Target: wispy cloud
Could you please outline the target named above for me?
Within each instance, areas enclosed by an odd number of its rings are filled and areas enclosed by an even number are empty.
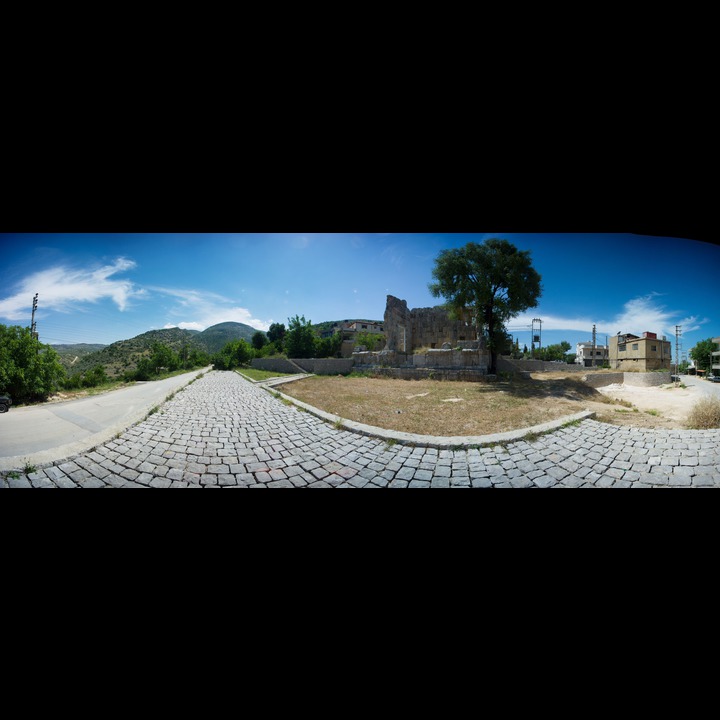
[[[246,308],[235,305],[232,300],[218,294],[210,292],[169,288],[154,286],[148,289],[155,293],[166,295],[175,299],[175,306],[168,311],[168,320],[165,327],[177,327],[184,329],[203,330],[210,326],[224,322],[239,322],[261,330],[268,330],[274,319],[265,320],[254,317],[251,311]]]
[[[12,321],[27,319],[33,296],[38,293],[42,309],[66,312],[82,309],[83,304],[96,302],[108,298],[114,302],[120,311],[124,311],[132,298],[139,298],[145,296],[146,292],[128,280],[113,279],[113,276],[136,267],[136,262],[121,256],[111,263],[94,269],[82,268],[71,268],[61,265],[45,269],[29,275],[20,282],[14,295],[0,300],[0,316]]]
[[[662,296],[658,293],[651,294],[630,299],[623,305],[623,309],[612,318],[572,317],[545,315],[539,310],[533,314],[525,313],[513,319],[509,325],[518,326],[530,325],[533,318],[541,318],[543,330],[557,330],[590,331],[594,323],[598,333],[612,335],[621,332],[641,333],[645,331],[656,332],[662,335],[674,335],[676,325],[682,326],[682,334],[698,330],[703,325],[709,322],[709,318],[701,318],[696,315],[681,317],[685,311],[668,309],[657,300]]]

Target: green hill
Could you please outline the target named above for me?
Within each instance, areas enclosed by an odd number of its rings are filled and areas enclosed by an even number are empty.
[[[52,348],[58,353],[60,361],[67,371],[71,373],[75,371],[75,366],[82,358],[91,353],[104,349],[107,345],[99,344],[92,344],[79,343],[75,344],[62,344],[52,345]]]
[[[87,371],[99,364],[104,366],[109,377],[117,377],[137,366],[137,362],[143,355],[150,355],[153,344],[157,342],[166,345],[176,352],[181,354],[184,348],[189,351],[194,348],[213,354],[221,350],[224,345],[233,340],[244,339],[249,342],[256,329],[242,323],[228,322],[212,326],[201,332],[176,328],[149,331],[127,340],[119,341],[107,346],[100,346],[95,352],[76,353],[77,358],[73,356],[71,365],[65,365],[70,374]],[[64,351],[67,357],[73,352]],[[76,346],[65,346],[71,349]]]
[[[222,349],[228,342],[239,339],[243,339],[250,342],[257,329],[242,323],[232,322],[226,322],[212,326],[201,332],[196,337],[197,341],[205,348],[207,352],[214,353]]]

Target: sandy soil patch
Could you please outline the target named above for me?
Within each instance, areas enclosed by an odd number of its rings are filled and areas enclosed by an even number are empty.
[[[703,397],[702,393],[695,387],[682,388],[674,385],[664,385],[657,387],[641,387],[622,384],[613,384],[597,389],[600,393],[609,398],[623,402],[632,404],[631,412],[626,413],[628,417],[621,424],[635,425],[639,420],[631,416],[639,414],[656,418],[657,423],[651,427],[684,428],[688,414],[696,402]],[[634,407],[640,412],[635,414]],[[614,408],[615,414],[619,408]]]

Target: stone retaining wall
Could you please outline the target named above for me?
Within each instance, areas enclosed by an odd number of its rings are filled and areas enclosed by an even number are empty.
[[[331,358],[293,359],[292,362],[283,358],[254,358],[251,362],[251,367],[273,372],[292,373],[298,373],[297,365],[305,372],[324,375],[349,374],[352,370],[354,362],[352,358],[343,359]]]
[[[591,373],[586,375],[581,378],[588,385],[595,388],[606,386],[612,384],[622,384],[623,382],[625,373],[621,372],[616,372],[612,373]]]
[[[497,369],[501,372],[512,372],[516,371],[537,372],[587,372],[589,369],[577,364],[559,363],[549,361],[535,360],[514,360],[500,355],[497,360]]]
[[[452,381],[459,381],[478,382],[488,380],[493,376],[488,376],[485,371],[477,368],[473,369],[428,368],[406,367],[355,367],[360,371],[366,370],[374,376],[410,380],[419,380],[426,379]]]
[[[461,369],[471,369],[485,373],[489,364],[489,353],[483,349],[464,349],[460,350],[452,349],[431,349],[424,353],[408,354],[396,352],[365,352],[353,353],[356,369],[363,369],[379,367],[403,368]]]
[[[624,384],[634,386],[650,387],[670,383],[670,371],[666,372],[647,372],[643,373],[631,372],[624,372]]]
[[[614,372],[612,373],[590,373],[581,378],[584,382],[594,388],[606,386],[612,384],[625,384],[631,386],[649,387],[658,386],[663,384],[670,383],[670,372],[649,372],[645,373],[631,372]]]

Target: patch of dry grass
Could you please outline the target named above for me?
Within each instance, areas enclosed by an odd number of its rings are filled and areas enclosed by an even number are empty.
[[[720,428],[720,399],[713,397],[704,397],[695,404],[688,415],[687,426],[690,429],[711,429]]]
[[[582,411],[594,404],[605,406],[613,402],[576,378],[551,378],[517,377],[506,380],[479,382],[446,382],[427,380],[410,381],[382,378],[316,376],[285,385],[284,393],[340,417],[374,426],[417,434],[470,436],[501,432],[535,425]]]

